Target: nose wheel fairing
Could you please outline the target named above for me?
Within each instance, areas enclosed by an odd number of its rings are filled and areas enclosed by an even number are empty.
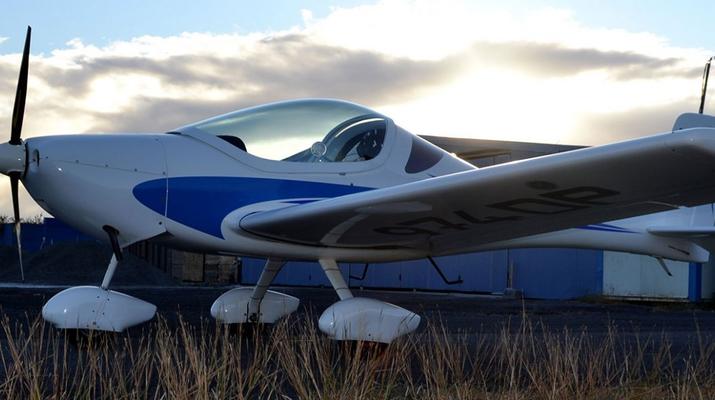
[[[43,306],[42,315],[45,320],[52,323],[56,327],[62,329],[78,329],[120,332],[130,327],[147,321],[153,318],[156,312],[156,306],[147,302],[126,294],[93,286],[79,286],[66,289],[55,295]]]
[[[123,250],[118,241],[119,231],[110,226],[104,226],[104,231],[108,234],[113,250],[113,254],[100,287],[92,286],[81,286],[68,288],[52,297],[42,308],[42,317],[60,329],[76,329],[120,332],[127,328],[150,320],[156,314],[156,307],[152,304],[129,295],[108,289],[111,281],[118,266],[123,259]]]

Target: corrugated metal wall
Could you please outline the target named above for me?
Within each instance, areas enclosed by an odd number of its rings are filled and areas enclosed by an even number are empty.
[[[24,251],[34,252],[56,243],[67,242],[90,241],[95,239],[79,232],[55,218],[45,218],[44,223],[40,224],[22,223],[22,247]],[[13,224],[0,224],[1,233],[0,238],[0,245],[7,246],[15,246],[15,236],[13,228]]]
[[[702,265],[701,276],[701,299],[713,299],[715,296],[715,266],[712,261]]]
[[[456,291],[470,293],[503,293],[511,280],[511,287],[522,290],[526,298],[537,299],[570,299],[593,295],[690,300],[695,301],[712,298],[715,291],[715,266],[711,264],[700,265],[667,261],[672,277],[667,276],[655,259],[651,257],[612,252],[566,249],[518,249],[440,257],[435,260],[448,280],[463,279],[463,284],[447,285],[427,260],[420,260],[370,265],[363,280],[364,264],[341,264],[343,275],[352,287],[410,290]],[[56,219],[48,218],[44,224],[23,224],[23,248],[30,252],[61,242],[74,242],[94,239],[78,232]],[[329,287],[329,283],[318,264],[311,262],[291,262],[278,274],[274,285]],[[141,243],[132,247],[135,253],[168,272],[173,266],[169,265],[167,249],[160,245]],[[243,258],[243,268],[236,274],[243,285],[253,285],[257,280],[265,263],[263,259]],[[0,225],[0,245],[15,246],[15,240],[11,224]],[[201,281],[206,279],[203,267]],[[233,280],[217,280],[226,283]]]
[[[603,252],[594,250],[564,249],[520,249],[509,251],[510,260],[513,264],[513,287],[524,291],[524,296],[528,298],[543,299],[571,299],[586,296],[600,294],[602,290],[603,262]]]
[[[689,298],[689,291],[691,283],[691,272],[693,276],[697,271],[691,269],[689,263],[666,260],[667,266],[673,276],[668,276],[655,258],[632,254],[604,251],[603,294],[609,296],[680,299],[684,300]],[[700,282],[692,281],[693,286]]]
[[[553,249],[523,249],[495,251],[442,257],[434,259],[448,280],[463,279],[463,284],[447,285],[427,260],[419,260],[370,265],[364,279],[359,280],[364,270],[364,264],[340,264],[344,277],[351,287],[398,289],[405,290],[411,289],[441,291],[454,291],[474,293],[502,293],[508,285],[509,265],[511,264],[513,288],[523,289],[525,295],[530,298],[555,299],[571,299],[589,295],[600,294],[602,285],[602,252],[589,250]],[[318,263],[308,262],[289,262],[274,280],[274,285],[320,286],[330,287]],[[254,285],[264,265],[264,259],[243,258],[242,285]]]

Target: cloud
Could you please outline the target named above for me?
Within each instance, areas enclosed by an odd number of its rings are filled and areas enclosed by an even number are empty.
[[[19,71],[19,67],[14,69],[10,67],[10,65],[0,63],[0,93],[9,93],[15,87],[16,83],[13,83],[10,78],[13,74],[13,73],[17,75]],[[17,78],[15,76],[15,81]]]
[[[453,58],[437,61],[419,61],[360,50],[351,50],[311,42],[307,37],[300,35],[286,35],[258,41],[251,50],[233,55],[173,55],[162,59],[108,55],[72,60],[73,68],[64,68],[52,63],[41,63],[33,68],[33,75],[55,93],[44,100],[49,110],[60,110],[62,114],[81,112],[77,103],[66,99],[82,100],[96,95],[97,83],[113,77],[140,77],[157,83],[155,88],[144,87],[128,93],[121,106],[113,110],[94,110],[90,107],[83,110],[97,122],[83,129],[87,131],[145,131],[166,130],[195,120],[242,107],[289,98],[310,97],[327,97],[342,98],[374,106],[395,102],[419,95],[422,90],[442,84],[455,78],[464,64]],[[198,98],[188,93],[205,93],[213,90],[224,93],[216,98]],[[113,96],[109,92],[102,96]]]
[[[635,79],[650,78],[658,76],[693,76],[692,69],[678,68],[682,59],[673,57],[665,58],[659,58],[637,53],[632,51],[606,51],[589,48],[568,48],[556,43],[514,42],[501,43],[487,42],[480,42],[473,45],[471,55],[474,59],[474,65],[494,65],[507,66],[525,71],[541,77],[556,77],[594,70],[605,70],[616,79]]]
[[[663,133],[671,131],[676,118],[684,112],[696,112],[699,104],[699,97],[691,97],[682,100],[657,106],[641,108],[625,112],[589,114],[583,116],[575,130],[578,134],[565,138],[568,142],[578,144],[583,137],[598,138],[598,143],[607,143],[622,140],[636,138],[657,133]]]
[[[674,58],[660,59],[630,52],[602,51],[590,49],[571,49],[552,44],[522,42],[500,43],[479,42],[460,53],[436,60],[417,60],[362,50],[353,50],[313,42],[305,35],[289,34],[259,40],[248,50],[233,54],[171,55],[157,59],[146,56],[131,57],[107,52],[91,57],[75,57],[70,69],[49,61],[37,63],[32,70],[33,77],[52,90],[53,94],[44,98],[42,105],[45,114],[68,115],[83,113],[88,123],[78,131],[163,131],[199,119],[246,106],[289,98],[310,97],[328,97],[343,98],[376,107],[397,103],[420,96],[425,91],[453,81],[470,68],[508,68],[541,77],[561,77],[593,70],[608,70],[617,79],[627,79],[631,76],[685,75],[694,71],[676,68],[680,60]],[[122,95],[118,93],[97,93],[97,83],[107,79],[136,80],[140,77],[155,84],[125,91],[124,97],[96,110],[96,101],[82,108],[83,99]],[[10,76],[13,66],[0,64],[0,76]],[[212,90],[223,94],[199,98],[188,94],[193,92],[209,94]],[[7,79],[0,82],[0,87],[8,89],[15,83]]]
[[[468,88],[452,101],[474,103],[500,96],[495,90],[517,93],[529,101],[559,107],[558,99],[530,98],[530,87],[550,79],[556,86],[570,77],[597,72],[602,74],[592,85],[625,91],[615,83],[639,80],[696,79],[699,73],[689,56],[693,51],[668,48],[659,37],[622,31],[589,29],[576,23],[570,15],[553,11],[536,12],[526,21],[473,12],[468,6],[435,7],[426,2],[389,1],[372,6],[336,9],[325,19],[316,19],[304,12],[306,27],[283,32],[217,35],[190,33],[169,37],[146,36],[98,47],[73,39],[66,47],[32,59],[28,112],[41,111],[28,117],[27,136],[49,132],[164,130],[216,113],[273,100],[301,97],[339,97],[379,108],[388,108],[420,99],[454,85]],[[0,90],[10,95],[15,84],[17,56],[0,56]],[[395,43],[384,20],[396,13],[405,17],[396,34],[403,42]],[[454,119],[447,104],[434,112],[434,119]],[[517,88],[512,87],[514,75],[531,77]],[[618,45],[592,45],[595,35]],[[578,85],[568,82],[567,98],[578,93]],[[663,103],[674,101],[663,93],[649,100]],[[479,82],[462,82],[465,76],[481,75]],[[602,98],[625,98],[621,93],[604,93]],[[0,102],[0,112],[7,110],[12,98]],[[483,27],[471,28],[482,23],[494,27],[489,36]],[[620,101],[622,110],[639,106]],[[5,127],[7,118],[1,119],[0,128]],[[169,112],[173,106],[182,112]]]
[[[397,123],[416,133],[543,142],[597,144],[668,130],[678,112],[694,109],[693,96],[698,94],[701,65],[708,50],[671,47],[665,38],[652,34],[589,27],[579,22],[576,16],[562,10],[545,9],[525,12],[520,15],[482,9],[474,2],[455,2],[447,6],[437,2],[389,0],[366,6],[334,9],[326,18],[315,18],[308,10],[302,13],[305,26],[278,32],[255,32],[244,34],[185,33],[171,37],[144,36],[99,47],[76,39],[51,52],[32,56],[24,137],[53,133],[129,131],[164,131],[214,115],[266,102],[301,97],[335,97],[362,103],[394,117]],[[9,129],[20,55],[0,53],[0,136]],[[0,214],[8,203],[0,201]]]

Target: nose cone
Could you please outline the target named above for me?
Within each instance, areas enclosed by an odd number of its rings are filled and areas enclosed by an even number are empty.
[[[26,140],[29,157],[27,171],[23,179],[23,185],[40,206],[57,218],[85,233],[100,238],[106,238],[106,232],[101,228],[107,224],[120,231],[120,244],[133,243],[165,232],[163,208],[157,212],[140,203],[135,197],[133,191],[136,186],[147,181],[159,181],[157,192],[166,197],[166,160],[158,135],[115,134],[111,135],[61,135],[33,138]],[[161,197],[158,201],[165,205],[165,197]]]
[[[7,175],[14,173],[24,173],[25,169],[25,144],[15,145],[8,143],[4,143],[0,145],[0,173]]]

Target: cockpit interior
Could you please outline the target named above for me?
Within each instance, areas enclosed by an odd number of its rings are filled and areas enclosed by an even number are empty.
[[[258,157],[273,160],[310,163],[315,162],[357,162],[370,160],[378,156],[383,146],[387,129],[387,118],[364,107],[344,101],[321,99],[309,99],[269,104],[242,110],[216,117],[180,128],[178,131],[198,130],[212,134],[230,143],[241,150]]]

